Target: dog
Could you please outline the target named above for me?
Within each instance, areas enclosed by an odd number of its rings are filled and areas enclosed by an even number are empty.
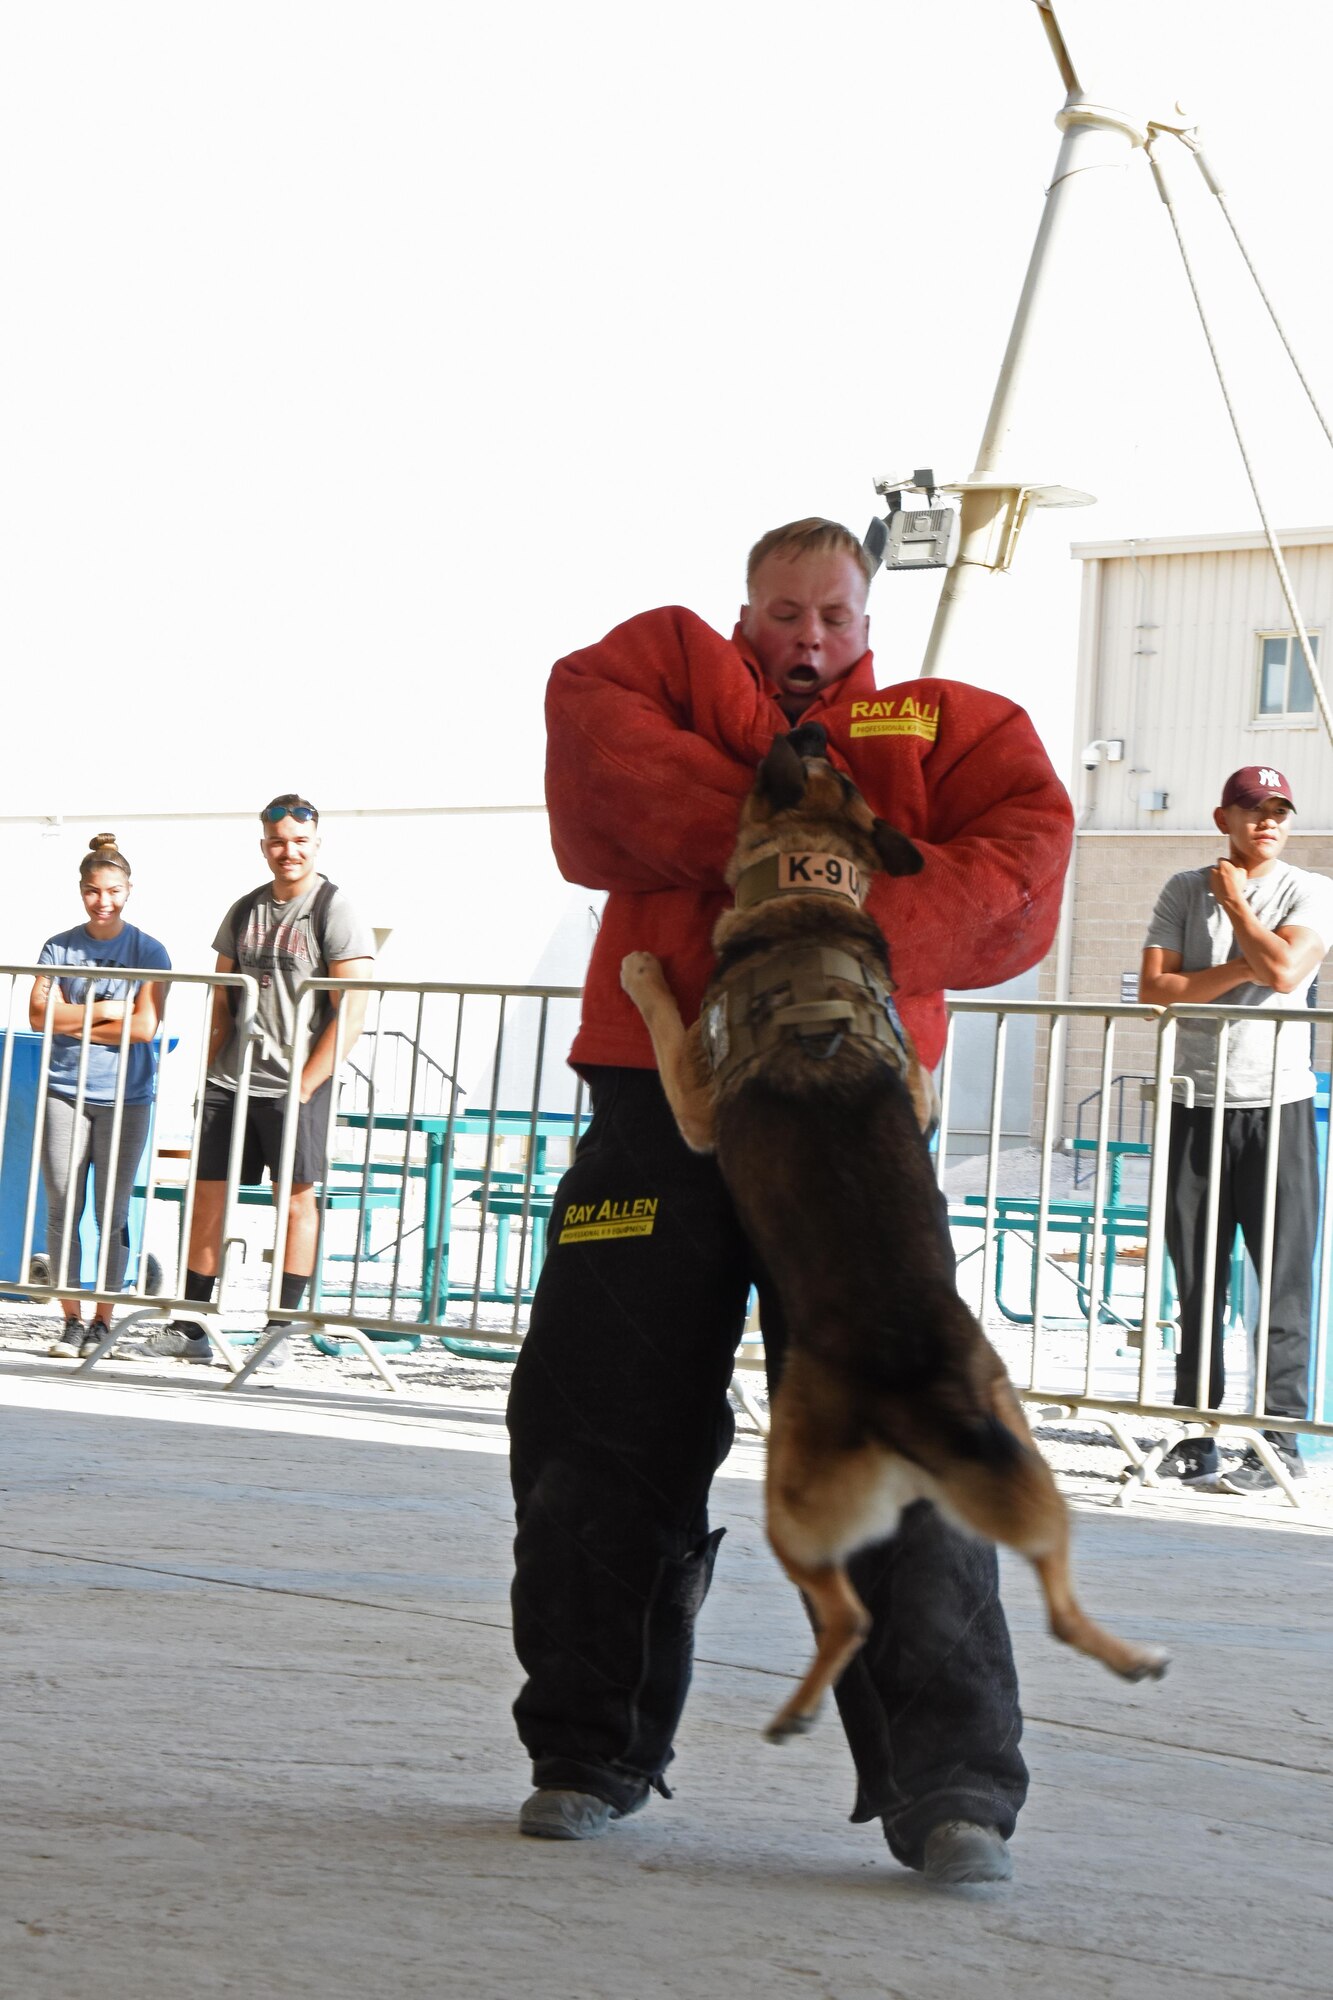
[[[1163,1675],[1168,1655],[1110,1634],[1080,1609],[1071,1586],[1068,1512],[1028,1427],[1001,1359],[956,1291],[951,1240],[924,1133],[934,1113],[934,1090],[897,1018],[885,939],[862,905],[874,874],[916,874],[924,859],[907,837],[873,815],[851,781],[828,762],[823,728],[807,724],[774,741],[742,810],[738,840],[726,875],[736,898],[712,933],[717,959],[698,1021],[687,1031],[657,958],[638,952],[624,958],[620,979],[649,1028],[665,1093],[687,1145],[714,1153],[744,1228],[778,1296],[791,1343],[772,1407],[766,1482],[767,1536],[783,1568],[811,1606],[819,1644],[811,1668],[765,1732],[776,1741],[811,1728],[822,1697],[864,1642],[870,1622],[844,1567],[856,1551],[893,1533],[905,1506],[925,1497],[958,1527],[1015,1549],[1034,1564],[1054,1636],[1131,1680]]]

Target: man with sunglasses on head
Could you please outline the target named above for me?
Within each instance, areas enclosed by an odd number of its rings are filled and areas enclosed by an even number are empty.
[[[257,1182],[265,1165],[275,1180],[279,1170],[285,1108],[293,1062],[301,1063],[299,1118],[281,1286],[280,1311],[300,1307],[314,1264],[318,1224],[315,1182],[322,1178],[340,1007],[343,1015],[343,1053],[350,1051],[361,1030],[366,1005],[362,994],[331,995],[311,1013],[303,1047],[294,1048],[298,990],[311,977],[364,980],[374,959],[373,937],[342,893],[315,869],[320,847],[318,810],[297,793],[277,795],[261,812],[261,850],[273,879],[232,904],[214,939],[217,972],[241,971],[255,977],[259,987],[240,1182]],[[233,1011],[233,990],[215,988],[196,1190],[184,1289],[187,1301],[211,1302],[218,1266],[236,1093],[243,1050]],[[147,1356],[209,1362],[212,1345],[196,1324],[178,1320],[147,1339],[139,1351]],[[268,1354],[264,1366],[281,1365],[282,1343]]]

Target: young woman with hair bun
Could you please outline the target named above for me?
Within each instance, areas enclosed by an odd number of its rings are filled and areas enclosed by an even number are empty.
[[[40,1034],[51,1011],[53,1035],[43,1123],[42,1170],[47,1202],[47,1253],[56,1283],[69,1288],[59,1300],[66,1324],[54,1351],[83,1355],[93,1352],[108,1332],[107,1307],[99,1304],[86,1328],[78,1295],[80,1263],[79,1222],[92,1169],[95,1211],[100,1228],[109,1174],[114,1184],[105,1288],[121,1289],[128,1259],[126,1228],[131,1192],[147,1136],[156,1081],[157,1052],[152,1046],[164,1007],[165,986],[117,977],[117,967],[170,971],[170,959],[162,944],[123,919],[131,887],[130,867],[112,833],[95,834],[78,870],[86,921],[45,941],[37,961],[54,970],[35,980],[29,1006],[30,1027]],[[130,1011],[129,1043],[119,1146],[115,1163],[110,1155],[123,1023]],[[92,1014],[83,1104],[76,1105],[81,1042],[87,1013]],[[65,1219],[72,1208],[68,1269],[58,1270]]]

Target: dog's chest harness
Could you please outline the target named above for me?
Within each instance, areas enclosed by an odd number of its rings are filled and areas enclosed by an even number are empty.
[[[795,945],[765,954],[761,962],[740,965],[727,975],[725,988],[704,1007],[701,1025],[703,1046],[717,1082],[722,1083],[736,1071],[786,1042],[798,1041],[806,1053],[820,1060],[831,1059],[848,1036],[872,1040],[880,1045],[893,1065],[905,1073],[909,1061],[904,1031],[893,1000],[891,986],[857,956],[832,945]]]

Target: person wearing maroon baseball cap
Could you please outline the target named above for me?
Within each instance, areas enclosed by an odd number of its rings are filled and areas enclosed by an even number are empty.
[[[1219,812],[1236,805],[1256,809],[1272,799],[1284,804],[1293,812],[1297,809],[1288,781],[1280,771],[1270,766],[1247,765],[1233,772],[1224,784]]]
[[[1215,863],[1173,875],[1160,894],[1144,944],[1138,997],[1156,1006],[1207,1003],[1255,1009],[1256,1018],[1226,1025],[1182,1018],[1177,1035],[1175,1071],[1193,1080],[1193,1103],[1172,1106],[1166,1232],[1181,1307],[1174,1401],[1180,1407],[1220,1410],[1224,1393],[1223,1344],[1232,1247],[1238,1226],[1256,1268],[1262,1268],[1264,1191],[1274,1111],[1277,1170],[1266,1369],[1260,1408],[1272,1419],[1308,1417],[1313,1264],[1319,1200],[1310,1030],[1300,1022],[1266,1022],[1263,1011],[1312,1003],[1316,970],[1333,944],[1333,880],[1282,859],[1296,806],[1285,774],[1271,766],[1246,765],[1229,775],[1213,819],[1228,849]],[[1183,1439],[1163,1460],[1158,1473],[1232,1492],[1263,1490],[1277,1481],[1253,1447],[1225,1472],[1212,1437]],[[1220,1048],[1226,1038],[1212,1315],[1207,1371],[1202,1364],[1202,1316],[1210,1170]],[[1263,1434],[1289,1478],[1304,1474],[1295,1434],[1276,1426]]]

